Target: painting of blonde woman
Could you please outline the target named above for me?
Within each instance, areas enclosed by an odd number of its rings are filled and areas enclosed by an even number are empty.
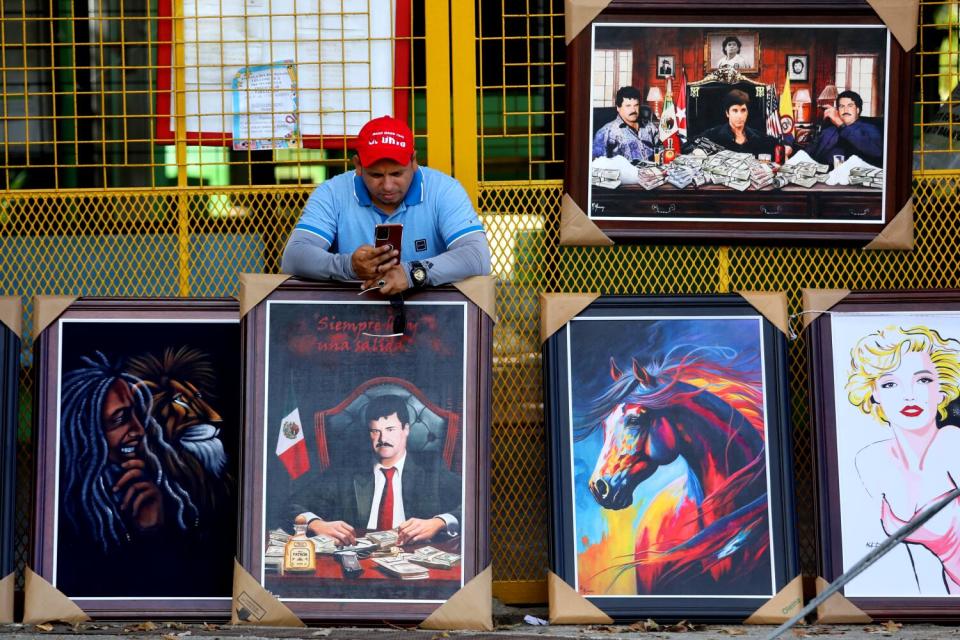
[[[960,394],[960,340],[960,318],[933,315],[923,316],[887,317],[894,322],[882,324],[853,315],[832,318],[836,432],[844,571],[867,553],[911,521],[916,515],[954,489],[960,476],[960,421],[955,417],[956,401]],[[875,597],[898,596],[954,596],[960,594],[960,500],[954,501],[846,587],[846,596]]]

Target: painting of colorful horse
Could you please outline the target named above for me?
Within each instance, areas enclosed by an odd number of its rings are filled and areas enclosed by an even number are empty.
[[[591,384],[575,385],[573,436],[578,588],[589,595],[742,596],[772,595],[773,588],[768,497],[764,395],[759,325],[738,320],[724,327],[686,322],[677,332],[664,331],[664,321],[643,323],[629,331],[625,344],[603,339],[621,355],[633,348],[635,353],[624,360],[608,356],[602,373],[580,372],[580,376],[591,376]],[[578,346],[596,349],[601,341],[599,333]]]

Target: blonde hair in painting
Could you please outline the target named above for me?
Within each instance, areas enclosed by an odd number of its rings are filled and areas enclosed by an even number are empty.
[[[851,362],[846,390],[850,402],[883,423],[890,423],[881,407],[874,401],[873,392],[877,378],[900,367],[903,354],[911,352],[927,352],[937,372],[940,390],[944,397],[938,405],[938,412],[941,419],[945,419],[947,406],[960,395],[960,341],[952,338],[944,338],[934,329],[924,326],[907,328],[888,326],[861,338],[851,351]]]

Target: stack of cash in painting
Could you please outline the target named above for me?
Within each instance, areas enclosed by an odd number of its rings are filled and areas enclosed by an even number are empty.
[[[461,557],[457,554],[442,551],[433,547],[425,546],[417,550],[407,558],[411,562],[428,568],[449,569],[458,564]]]
[[[641,160],[631,161],[635,168],[615,169],[593,167],[591,177],[591,185],[612,189],[625,185],[637,184],[646,190],[654,190],[667,183],[678,189],[695,188],[709,184],[716,184],[740,191],[780,189],[789,185],[810,188],[822,183],[829,185],[849,185],[882,189],[884,181],[884,170],[868,165],[856,156],[851,156],[844,165],[834,168],[816,161],[803,150],[798,151],[784,164],[776,164],[768,157],[758,158],[751,154],[728,150],[705,138],[698,138],[687,153],[678,156],[671,163],[663,165]]]
[[[610,189],[614,189],[620,186],[620,171],[616,169],[611,169],[593,168],[591,176],[591,183],[592,185]]]
[[[851,169],[849,179],[850,184],[876,188],[882,188],[884,179],[884,174],[883,170],[878,168],[857,167]]]
[[[780,175],[785,176],[789,183],[808,188],[813,186],[819,182],[825,182],[828,178],[829,166],[811,161],[800,161],[780,167]]]
[[[429,569],[449,569],[460,563],[460,555],[443,551],[429,546],[422,547],[411,553],[404,552],[398,545],[398,534],[396,530],[370,532],[360,538],[352,545],[346,546],[338,545],[335,539],[322,535],[317,535],[307,538],[313,542],[318,555],[330,555],[343,550],[355,551],[361,558],[370,557],[380,570],[392,576],[407,580],[425,579],[429,577]],[[268,531],[268,539],[264,559],[265,570],[269,572],[283,574],[284,547],[293,536],[280,528]]]
[[[376,564],[380,570],[389,575],[400,578],[403,580],[417,580],[429,578],[429,569],[410,562],[408,558],[412,554],[400,554],[396,556],[382,557],[375,557],[371,560]]]

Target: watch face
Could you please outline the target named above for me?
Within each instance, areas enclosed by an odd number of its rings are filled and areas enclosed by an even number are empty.
[[[425,282],[426,278],[426,271],[422,267],[418,267],[413,270],[412,275],[414,280],[417,284],[421,284]]]

